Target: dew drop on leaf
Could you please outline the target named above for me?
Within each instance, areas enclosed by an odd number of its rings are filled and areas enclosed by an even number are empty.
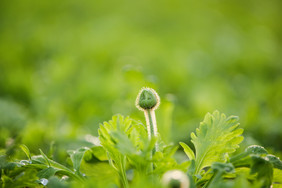
[[[20,163],[22,165],[32,164],[31,163],[31,161],[25,160],[21,160]]]
[[[45,186],[48,184],[48,180],[46,178],[42,178],[41,180],[40,178],[40,183]]]
[[[62,176],[61,180],[65,181],[69,179],[69,177],[65,175],[63,176]]]

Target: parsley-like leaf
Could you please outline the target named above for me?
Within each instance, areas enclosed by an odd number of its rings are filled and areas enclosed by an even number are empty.
[[[194,133],[191,134],[192,142],[194,144],[196,151],[195,166],[196,164],[194,175],[198,174],[204,167],[209,167],[214,162],[225,162],[228,155],[226,155],[233,152],[239,147],[238,144],[244,139],[241,135],[244,129],[238,128],[239,123],[238,122],[238,117],[234,116],[231,116],[227,118],[225,114],[216,111],[212,114],[208,113],[205,117],[203,122],[200,123],[200,127],[196,129],[196,134]]]

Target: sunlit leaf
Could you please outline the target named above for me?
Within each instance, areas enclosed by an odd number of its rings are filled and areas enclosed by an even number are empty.
[[[31,159],[31,157],[30,152],[27,146],[23,144],[21,144],[20,147],[24,152],[28,158],[30,161]]]
[[[195,155],[191,148],[183,142],[180,142],[180,145],[183,147],[184,151],[190,160],[195,159]]]
[[[222,162],[226,161],[226,155],[235,151],[239,147],[238,145],[243,139],[242,135],[243,129],[238,128],[239,123],[238,122],[238,117],[232,116],[227,118],[224,114],[220,114],[217,110],[212,114],[208,113],[205,117],[203,122],[200,123],[200,127],[196,129],[196,134],[194,133],[191,134],[192,142],[194,144],[196,152],[195,161],[196,168],[195,170],[195,174],[199,173],[202,168],[210,166],[214,162]]]

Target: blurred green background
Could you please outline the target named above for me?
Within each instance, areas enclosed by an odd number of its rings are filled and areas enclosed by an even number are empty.
[[[5,152],[11,155],[19,153],[17,145],[24,142],[34,153],[39,153],[38,148],[48,151],[53,144],[56,156],[65,156],[66,150],[86,145],[95,140],[99,124],[110,119],[112,115],[119,113],[141,120],[145,123],[143,115],[134,105],[137,94],[143,86],[153,87],[159,94],[162,101],[159,109],[156,113],[159,128],[163,138],[167,143],[172,142],[176,144],[180,141],[189,142],[190,132],[195,130],[206,113],[218,110],[229,115],[239,115],[242,128],[246,129],[244,133],[245,139],[243,145],[254,144],[261,144],[278,155],[282,152],[282,26],[282,0],[228,0],[194,1],[188,0],[140,1],[64,0],[58,1],[52,0],[44,1],[24,0],[0,0],[0,143],[1,153]],[[58,160],[64,161],[64,157]]]

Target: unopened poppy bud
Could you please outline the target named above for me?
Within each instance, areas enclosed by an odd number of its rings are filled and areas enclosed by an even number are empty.
[[[158,107],[160,103],[160,99],[158,95],[154,89],[148,88],[142,88],[138,94],[136,100],[136,106],[139,110],[144,111],[144,115],[146,120],[147,127],[148,139],[151,140],[153,136],[154,137],[157,138],[158,136],[157,124],[155,115],[155,111]],[[159,147],[157,142],[155,142],[155,146],[151,152],[151,158],[156,151],[159,151]],[[150,172],[154,171],[153,170],[153,163],[151,163]]]
[[[150,88],[142,88],[137,97],[136,102],[136,107],[140,110],[144,111],[145,110],[150,110],[150,109],[154,110],[158,108],[160,101],[160,99],[158,95],[155,90],[154,90]]]

